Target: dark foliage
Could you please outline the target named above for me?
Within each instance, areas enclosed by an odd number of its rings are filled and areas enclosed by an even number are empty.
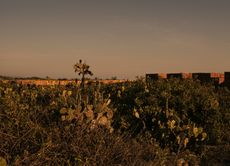
[[[148,83],[143,80],[137,80],[133,82],[105,85],[95,84],[84,85],[84,92],[75,85],[61,86],[47,86],[21,85],[14,82],[10,83],[0,82],[0,164],[6,161],[8,165],[173,165],[186,164],[195,165],[199,164],[204,165],[209,165],[210,158],[215,163],[224,165],[229,163],[229,150],[230,136],[229,132],[230,126],[230,90],[224,87],[214,86],[210,84],[201,84],[197,81],[189,80],[169,79],[171,80],[160,80]],[[102,122],[109,125],[111,120],[112,126],[94,125],[94,122]],[[112,119],[108,119],[108,113],[111,114]],[[104,121],[99,121],[102,116]]]

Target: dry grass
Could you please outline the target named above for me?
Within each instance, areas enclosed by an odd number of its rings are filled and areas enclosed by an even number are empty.
[[[81,124],[74,122],[63,122],[58,120],[56,112],[46,112],[48,111],[39,112],[35,111],[28,114],[18,113],[21,111],[12,111],[12,113],[1,111],[0,140],[0,156],[4,158],[9,165],[101,165],[156,165],[163,164],[167,154],[167,152],[160,149],[157,144],[148,142],[144,140],[139,139],[139,141],[132,139],[128,136],[122,136],[115,133],[111,133],[105,128],[99,126],[92,130],[91,131],[86,123]]]

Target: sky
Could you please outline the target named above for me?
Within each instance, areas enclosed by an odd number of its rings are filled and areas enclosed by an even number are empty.
[[[230,0],[0,0],[0,75],[22,77],[29,77],[33,76],[44,77],[48,76],[52,78],[74,78],[78,76],[74,72],[73,65],[80,59],[87,63],[94,74],[93,77],[104,78],[110,78],[115,76],[121,79],[132,79],[138,76],[143,76],[147,73],[201,72],[219,72],[230,71]]]

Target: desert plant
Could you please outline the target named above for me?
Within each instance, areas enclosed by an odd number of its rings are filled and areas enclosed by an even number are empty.
[[[85,63],[82,63],[82,61],[80,58],[79,62],[77,62],[74,66],[74,68],[75,72],[79,73],[77,74],[81,76],[81,87],[84,88],[84,86],[85,76],[88,75],[92,76],[94,74],[89,70],[90,66]]]

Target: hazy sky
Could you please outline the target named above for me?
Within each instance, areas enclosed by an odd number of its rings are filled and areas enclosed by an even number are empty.
[[[90,65],[95,77],[108,78],[115,76],[119,78],[132,78],[143,75],[146,73],[165,72],[219,72],[230,71],[230,0],[103,0],[6,0],[0,0],[0,75],[19,76],[38,76],[42,77],[49,76],[55,78],[73,78],[75,75],[73,68],[74,63],[80,58],[84,60]]]

